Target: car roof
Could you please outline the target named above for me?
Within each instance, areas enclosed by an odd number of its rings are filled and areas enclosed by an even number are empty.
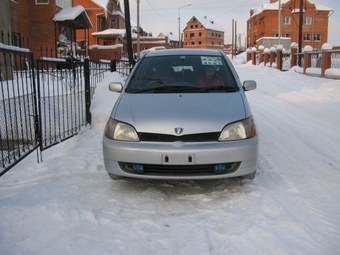
[[[168,50],[163,50],[151,51],[147,53],[146,53],[144,57],[166,56],[171,56],[184,54],[187,55],[213,55],[220,56],[222,55],[222,51],[209,49],[166,49]]]

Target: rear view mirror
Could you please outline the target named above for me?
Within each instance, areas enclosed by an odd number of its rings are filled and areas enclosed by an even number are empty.
[[[256,81],[252,80],[247,80],[243,82],[243,87],[244,91],[247,91],[256,89],[257,85]]]
[[[114,92],[118,92],[120,93],[122,91],[123,87],[122,83],[118,82],[113,82],[109,84],[109,90]]]

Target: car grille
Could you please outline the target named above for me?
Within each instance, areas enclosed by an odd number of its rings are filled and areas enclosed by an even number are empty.
[[[219,137],[220,133],[221,132],[213,132],[211,133],[207,133],[191,134],[179,136],[166,134],[146,133],[138,133],[140,141],[161,142],[173,142],[177,141],[188,142],[204,142],[217,141]]]
[[[144,168],[144,172],[140,175],[146,175],[169,176],[200,176],[215,175],[219,175],[214,172],[214,168],[215,164],[191,165],[165,165],[145,164],[141,164]],[[232,163],[224,163],[227,167],[227,171],[222,174],[228,173],[232,173],[238,170],[239,166],[240,166],[241,162],[236,162]],[[136,163],[119,162],[119,165],[122,170],[129,173],[133,173],[132,166]]]

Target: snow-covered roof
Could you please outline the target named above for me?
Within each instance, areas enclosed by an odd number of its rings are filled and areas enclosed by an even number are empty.
[[[149,30],[142,25],[140,23],[139,26],[144,32],[148,33],[152,33],[153,32]],[[131,20],[130,23],[131,27],[135,27],[137,30],[137,23],[135,23],[135,22]]]
[[[156,37],[168,37],[169,42],[172,41],[178,41],[179,39],[178,35],[175,35],[171,32],[167,33],[162,33],[162,32]]]
[[[224,32],[224,29],[214,20],[206,16],[201,17],[197,16],[193,16],[188,23],[190,23],[192,19],[196,18],[206,29],[214,30]]]
[[[107,29],[99,32],[95,32],[91,34],[94,36],[115,36],[113,35],[124,36],[126,32],[126,30],[124,29]]]
[[[278,1],[274,3],[264,4],[263,3],[262,8],[256,8],[252,9],[253,11],[253,16],[257,15],[264,11],[269,10],[279,10],[279,1]],[[312,2],[308,0],[305,1],[307,1],[315,6],[316,10],[319,11],[323,11],[334,12],[334,9]],[[285,4],[292,0],[281,0],[281,7],[284,3]],[[299,12],[299,7],[297,10],[297,8],[292,11],[293,12]]]
[[[91,1],[100,6],[104,9],[106,10],[109,2],[111,0],[91,0]],[[120,6],[120,0],[116,0],[117,5]]]
[[[78,6],[66,8],[63,9],[55,15],[53,19],[55,22],[66,23],[72,23],[74,28],[88,28],[93,27],[93,26],[83,6],[79,5]]]
[[[108,11],[107,8],[109,1],[110,0],[90,0],[93,2],[97,5],[104,9],[106,11]],[[122,16],[122,12],[118,11],[114,11],[110,14],[116,14]],[[120,6],[120,0],[116,0],[117,6],[121,7]],[[106,15],[106,12],[105,13]]]

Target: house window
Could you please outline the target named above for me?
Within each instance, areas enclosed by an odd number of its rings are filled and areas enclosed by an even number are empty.
[[[291,21],[290,16],[284,16],[283,19],[283,24],[290,24],[290,19]]]
[[[212,37],[214,37],[214,33],[212,33]]]
[[[290,34],[288,33],[284,33],[283,32],[282,37],[290,37]]]
[[[314,34],[314,41],[321,41],[321,34]]]
[[[212,45],[214,45],[214,41],[212,41]]]
[[[99,29],[97,30],[102,31],[106,29],[106,28],[105,24],[106,26],[105,18],[103,18],[99,17],[98,19]]]
[[[193,42],[192,40],[191,45],[194,45],[194,41]]]
[[[310,25],[312,22],[312,17],[308,16],[306,17],[304,17],[304,24],[306,25]]]
[[[193,25],[190,26],[192,30],[193,26]]]
[[[194,37],[194,33],[190,33],[190,38]]]
[[[49,0],[36,0],[36,4],[49,4]]]
[[[195,28],[198,28],[198,25],[196,23]]]
[[[278,33],[273,33],[273,36],[271,37],[278,37]]]
[[[304,41],[310,41],[311,39],[311,35],[309,34],[304,34]]]
[[[72,7],[72,1],[70,0],[56,0],[56,2],[55,2],[57,6],[64,8],[67,8]]]
[[[203,43],[200,41],[197,43],[200,45]]]
[[[13,46],[21,47],[21,45],[20,34],[16,33],[12,33],[11,35],[12,45]]]
[[[115,18],[111,18],[113,19],[110,19],[110,28],[117,28],[117,20]]]
[[[200,38],[202,35],[202,33],[200,31],[199,34]]]

